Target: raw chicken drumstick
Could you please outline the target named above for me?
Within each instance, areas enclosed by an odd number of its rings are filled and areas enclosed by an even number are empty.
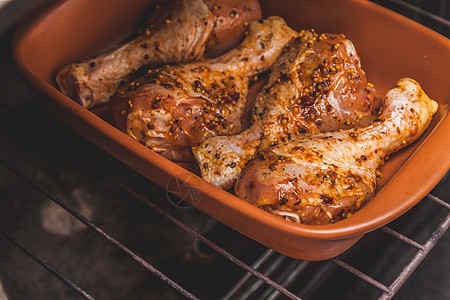
[[[261,10],[257,0],[244,1],[204,0],[180,0],[170,1],[159,1],[143,31],[133,40],[109,52],[85,61],[68,65],[62,68],[56,76],[56,80],[63,93],[87,108],[107,102],[116,90],[120,83],[125,80],[127,76],[143,66],[154,66],[172,63],[187,62],[200,59],[207,53],[214,55],[219,54],[237,45],[244,35],[248,23],[261,17]]]
[[[247,165],[236,184],[235,189],[237,196],[252,204],[296,222],[310,224],[325,224],[345,218],[356,211],[373,196],[377,185],[378,169],[390,154],[412,143],[419,138],[430,123],[434,114],[437,110],[438,104],[427,96],[418,83],[411,79],[399,80],[396,87],[390,90],[386,96],[386,106],[382,115],[367,126],[338,132],[320,134],[309,138],[296,138],[287,143],[277,145],[262,153]]]
[[[258,152],[283,141],[288,141],[295,135],[308,135],[353,127],[357,125],[364,125],[376,118],[376,112],[382,103],[382,98],[367,80],[365,73],[361,68],[360,60],[352,43],[344,35],[330,34],[318,34],[313,31],[302,31],[298,37],[290,41],[271,70],[268,84],[257,97],[253,112],[253,123],[250,128],[235,136],[218,136],[206,140],[193,150],[201,171],[202,178],[224,189],[228,189],[232,186],[247,162]]]
[[[254,21],[249,26],[248,35],[238,47],[219,57],[183,65],[167,66],[151,71],[146,75],[138,78],[122,88],[112,97],[111,110],[116,126],[138,141],[166,157],[176,161],[193,160],[191,147],[198,145],[204,139],[218,134],[222,135],[237,134],[241,129],[241,119],[248,91],[249,78],[269,69],[281,53],[284,45],[298,33],[289,27],[281,17],[270,17],[264,20]]]

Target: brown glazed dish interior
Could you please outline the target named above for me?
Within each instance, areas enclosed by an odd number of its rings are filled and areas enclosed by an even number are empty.
[[[447,106],[450,101],[450,85],[448,81],[448,71],[450,67],[450,40],[406,18],[365,0],[277,1],[261,1],[264,16],[281,15],[296,30],[313,28],[318,32],[345,33],[355,45],[369,79],[383,93],[395,85],[396,81],[403,77],[410,77],[418,81],[429,96],[439,102],[440,107],[430,127],[416,143],[392,156],[382,169],[384,175],[375,198],[352,217],[331,225],[313,226],[291,223],[257,208],[206,182],[188,169],[167,160],[125,135],[108,122],[105,106],[90,111],[85,109],[58,91],[54,78],[57,71],[65,64],[73,62],[84,56],[97,54],[129,36],[151,1],[145,0],[123,1],[119,0],[69,0],[60,2],[22,26],[16,34],[13,48],[16,61],[24,74],[36,88],[45,94],[44,101],[60,118],[78,132],[137,171],[164,188],[176,193],[199,209],[231,227],[267,246],[294,258],[310,260],[322,260],[336,256],[350,247],[364,234],[386,224],[411,208],[433,188],[450,168],[450,120],[447,114]]]

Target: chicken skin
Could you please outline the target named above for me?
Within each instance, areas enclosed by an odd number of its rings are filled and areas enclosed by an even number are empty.
[[[287,143],[281,143],[270,148],[248,163],[235,186],[236,195],[247,202],[292,221],[313,225],[330,223],[348,217],[373,197],[377,185],[378,169],[390,154],[412,143],[419,138],[430,123],[434,114],[437,110],[438,104],[427,96],[418,83],[411,79],[404,78],[386,94],[386,106],[380,117],[364,127],[349,129],[340,132],[324,133],[307,138],[296,137]]]
[[[246,1],[202,0],[165,0],[159,1],[141,33],[133,40],[113,50],[96,57],[81,62],[68,65],[64,67],[58,72],[56,79],[61,91],[79,103],[84,107],[88,108],[108,102],[122,81],[126,80],[127,76],[143,66],[157,66],[165,64],[187,62],[200,59],[207,53],[213,55],[220,54],[237,45],[243,37],[248,23],[261,18],[261,9],[257,0]]]
[[[116,124],[119,128],[138,141],[171,160],[178,161],[193,160],[191,149],[205,139],[217,135],[226,135],[235,134],[241,131],[241,117],[244,110],[250,78],[269,69],[281,53],[284,45],[298,33],[289,27],[282,18],[276,16],[250,23],[247,36],[238,47],[219,57],[183,65],[167,66],[154,70],[118,89],[111,102],[111,111]]]
[[[382,104],[382,98],[367,80],[365,72],[361,68],[360,60],[352,43],[344,35],[330,34],[318,34],[312,31],[301,31],[298,37],[290,41],[277,61],[272,68],[268,83],[258,96],[252,112],[253,122],[251,127],[236,136],[218,136],[206,140],[193,150],[201,171],[202,178],[224,189],[231,188],[248,161],[258,153],[280,142],[290,141],[295,135],[309,135],[364,125],[377,117],[377,110]]]

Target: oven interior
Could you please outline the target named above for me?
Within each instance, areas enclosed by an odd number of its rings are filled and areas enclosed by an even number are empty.
[[[282,255],[238,233],[190,206],[174,195],[152,183],[68,128],[41,103],[38,95],[19,74],[13,62],[10,47],[15,25],[26,18],[31,9],[12,1],[5,4],[14,6],[0,30],[0,299],[141,299],[177,299],[181,298],[222,299],[362,299],[450,299],[450,237],[446,232],[450,224],[450,179],[448,175],[415,207],[392,223],[366,235],[350,249],[334,259],[318,262],[299,261]],[[450,5],[448,1],[402,0],[375,0],[380,4],[400,13],[446,36],[450,36]],[[41,1],[43,6],[52,1]]]

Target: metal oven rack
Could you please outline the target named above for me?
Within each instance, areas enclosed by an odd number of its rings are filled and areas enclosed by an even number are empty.
[[[120,272],[125,275],[118,280],[119,285],[126,286],[124,277],[133,275],[121,266],[123,261],[135,266],[129,268],[149,271],[142,282],[150,288],[139,290],[140,295],[148,299],[147,289],[156,291],[156,297],[167,299],[179,298],[268,299],[288,298],[295,299],[348,299],[390,299],[395,296],[412,299],[407,292],[416,293],[417,299],[425,299],[428,294],[419,295],[413,285],[399,291],[411,275],[413,283],[424,280],[415,270],[425,258],[428,264],[439,264],[442,259],[434,257],[449,248],[449,238],[444,235],[450,225],[450,177],[444,177],[439,185],[414,208],[394,222],[364,237],[352,248],[336,258],[321,262],[310,262],[291,259],[244,237],[168,194],[68,129],[39,103],[33,100],[36,95],[28,89],[17,76],[9,78],[13,65],[4,63],[11,58],[6,55],[0,61],[7,69],[0,79],[12,83],[5,93],[0,93],[0,138],[3,142],[0,151],[0,299],[4,298],[2,283],[6,294],[22,298],[33,285],[28,288],[26,270],[16,280],[6,275],[11,269],[23,267],[30,270],[42,266],[50,273],[38,286],[44,285],[44,295],[53,298],[45,285],[56,284],[54,277],[69,287],[62,295],[72,298],[77,294],[85,299],[104,298],[124,298],[108,282]],[[390,1],[376,1],[446,35],[450,36],[450,22],[445,17],[450,11],[445,1],[429,6],[423,1]],[[113,259],[122,263],[119,267],[96,273],[98,261],[109,258],[108,255],[94,253],[90,244],[112,247]],[[131,225],[118,229],[112,225],[115,220],[106,216],[113,211],[116,215],[121,209],[131,213],[120,215],[120,220],[130,218]],[[161,233],[148,236],[140,228],[147,226],[146,218],[152,218]],[[101,207],[113,206],[105,210],[87,209],[81,197],[96,202]],[[52,222],[44,219],[46,208],[53,208],[61,220]],[[442,250],[435,255],[427,255],[441,239]],[[68,249],[69,253],[60,259],[53,258],[56,254],[60,248]],[[436,292],[444,299],[449,292],[439,285]],[[96,258],[83,266],[83,258],[92,254]],[[176,245],[166,240],[172,237],[184,241]],[[106,191],[108,196],[100,200],[93,199]],[[128,240],[127,235],[137,236],[137,240]],[[76,269],[81,269],[81,275],[74,273],[74,263]],[[29,218],[42,220],[37,223],[29,222]],[[13,92],[16,101],[8,101]],[[90,280],[96,282],[95,288],[91,288]],[[158,248],[157,257],[151,249]],[[2,42],[10,38],[7,33]],[[72,234],[63,231],[68,227]]]

